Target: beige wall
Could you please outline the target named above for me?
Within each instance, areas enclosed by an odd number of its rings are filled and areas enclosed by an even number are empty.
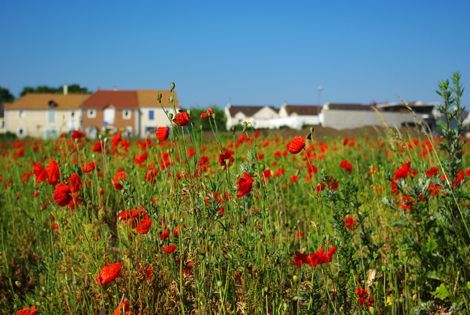
[[[350,110],[323,110],[323,126],[338,129],[342,129],[357,128],[367,126],[381,126],[386,125],[390,127],[400,127],[405,123],[415,123],[415,118],[411,113],[389,112],[360,111]],[[421,120],[425,116],[417,115],[417,119]]]
[[[66,132],[80,128],[80,122],[81,112],[79,108],[75,110],[53,110],[54,114],[54,121],[49,121],[49,112],[52,110],[23,110],[20,117],[20,110],[5,110],[5,130],[16,134],[20,137],[28,136],[40,138],[52,137],[55,133],[57,137],[62,132]],[[20,134],[20,129],[24,132]],[[75,115],[72,117],[72,112]]]
[[[164,111],[164,109],[160,107],[145,107],[140,109],[141,114],[140,127],[141,129],[140,136],[146,139],[147,135],[147,128],[154,128],[164,126],[170,126],[171,123]],[[174,109],[169,107],[165,107],[165,111],[174,115],[175,113]],[[154,119],[152,120],[149,119],[149,113],[152,109],[154,112]]]

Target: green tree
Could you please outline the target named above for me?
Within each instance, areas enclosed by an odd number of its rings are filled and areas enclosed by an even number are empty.
[[[41,86],[33,87],[28,86],[24,87],[19,96],[23,96],[29,93],[45,93],[62,94],[63,92],[63,88],[62,86],[58,87],[53,87],[42,85]],[[84,94],[91,93],[86,87],[83,87],[78,84],[71,84],[69,85],[68,86],[68,92],[69,94],[73,94],[84,93]]]
[[[0,87],[0,104],[8,103],[9,102],[13,102],[15,99],[14,95],[9,91],[10,90],[1,86]]]
[[[211,129],[209,118],[200,118],[200,115],[206,112],[208,109],[195,108],[190,110],[190,117],[195,127],[202,127],[202,131],[210,131]],[[226,131],[226,119],[225,115],[224,110],[219,108],[215,106],[209,106],[213,110],[215,122],[219,131]]]

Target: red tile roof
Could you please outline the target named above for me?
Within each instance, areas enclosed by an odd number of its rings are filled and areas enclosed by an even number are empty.
[[[117,109],[138,109],[138,100],[136,91],[116,90],[99,90],[93,94],[85,101],[83,105],[83,109],[96,109],[100,110],[105,108],[110,105],[113,105]]]

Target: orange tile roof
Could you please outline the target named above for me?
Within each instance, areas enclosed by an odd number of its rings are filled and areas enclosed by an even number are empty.
[[[52,101],[58,105],[53,109],[60,110],[80,109],[81,105],[91,96],[88,94],[71,94],[63,95],[65,94],[39,93],[31,93],[25,95],[12,103],[5,104],[5,110],[46,110],[50,109],[49,103]]]
[[[137,90],[138,102],[139,107],[161,107],[159,106],[167,107],[171,107],[174,105],[170,101],[170,97],[172,94],[170,90],[158,90]],[[174,102],[176,107],[181,107],[175,91],[174,94]],[[162,105],[159,104],[157,99],[159,94],[163,94],[161,99]]]
[[[134,109],[138,107],[137,96],[136,91],[130,90],[99,90],[92,94],[83,105],[83,109],[96,109],[101,110],[106,108],[107,106],[112,105],[117,109]]]

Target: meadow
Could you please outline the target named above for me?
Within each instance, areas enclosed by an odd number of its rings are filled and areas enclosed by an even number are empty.
[[[145,140],[127,139],[118,133],[93,140],[78,131],[50,141],[30,139],[2,142],[0,146],[0,207],[0,313],[11,314],[208,314],[344,314],[465,313],[470,311],[469,216],[469,142],[448,126],[443,127],[443,136],[383,128],[377,136],[333,137],[319,139],[313,129],[291,134],[254,131],[247,126],[239,131],[218,133],[212,111],[208,109],[203,118],[210,122],[213,132],[204,135],[183,112],[172,118],[173,128],[159,128],[154,137]],[[443,97],[442,111],[448,114],[459,96],[451,98],[459,88],[455,86],[440,86]]]

